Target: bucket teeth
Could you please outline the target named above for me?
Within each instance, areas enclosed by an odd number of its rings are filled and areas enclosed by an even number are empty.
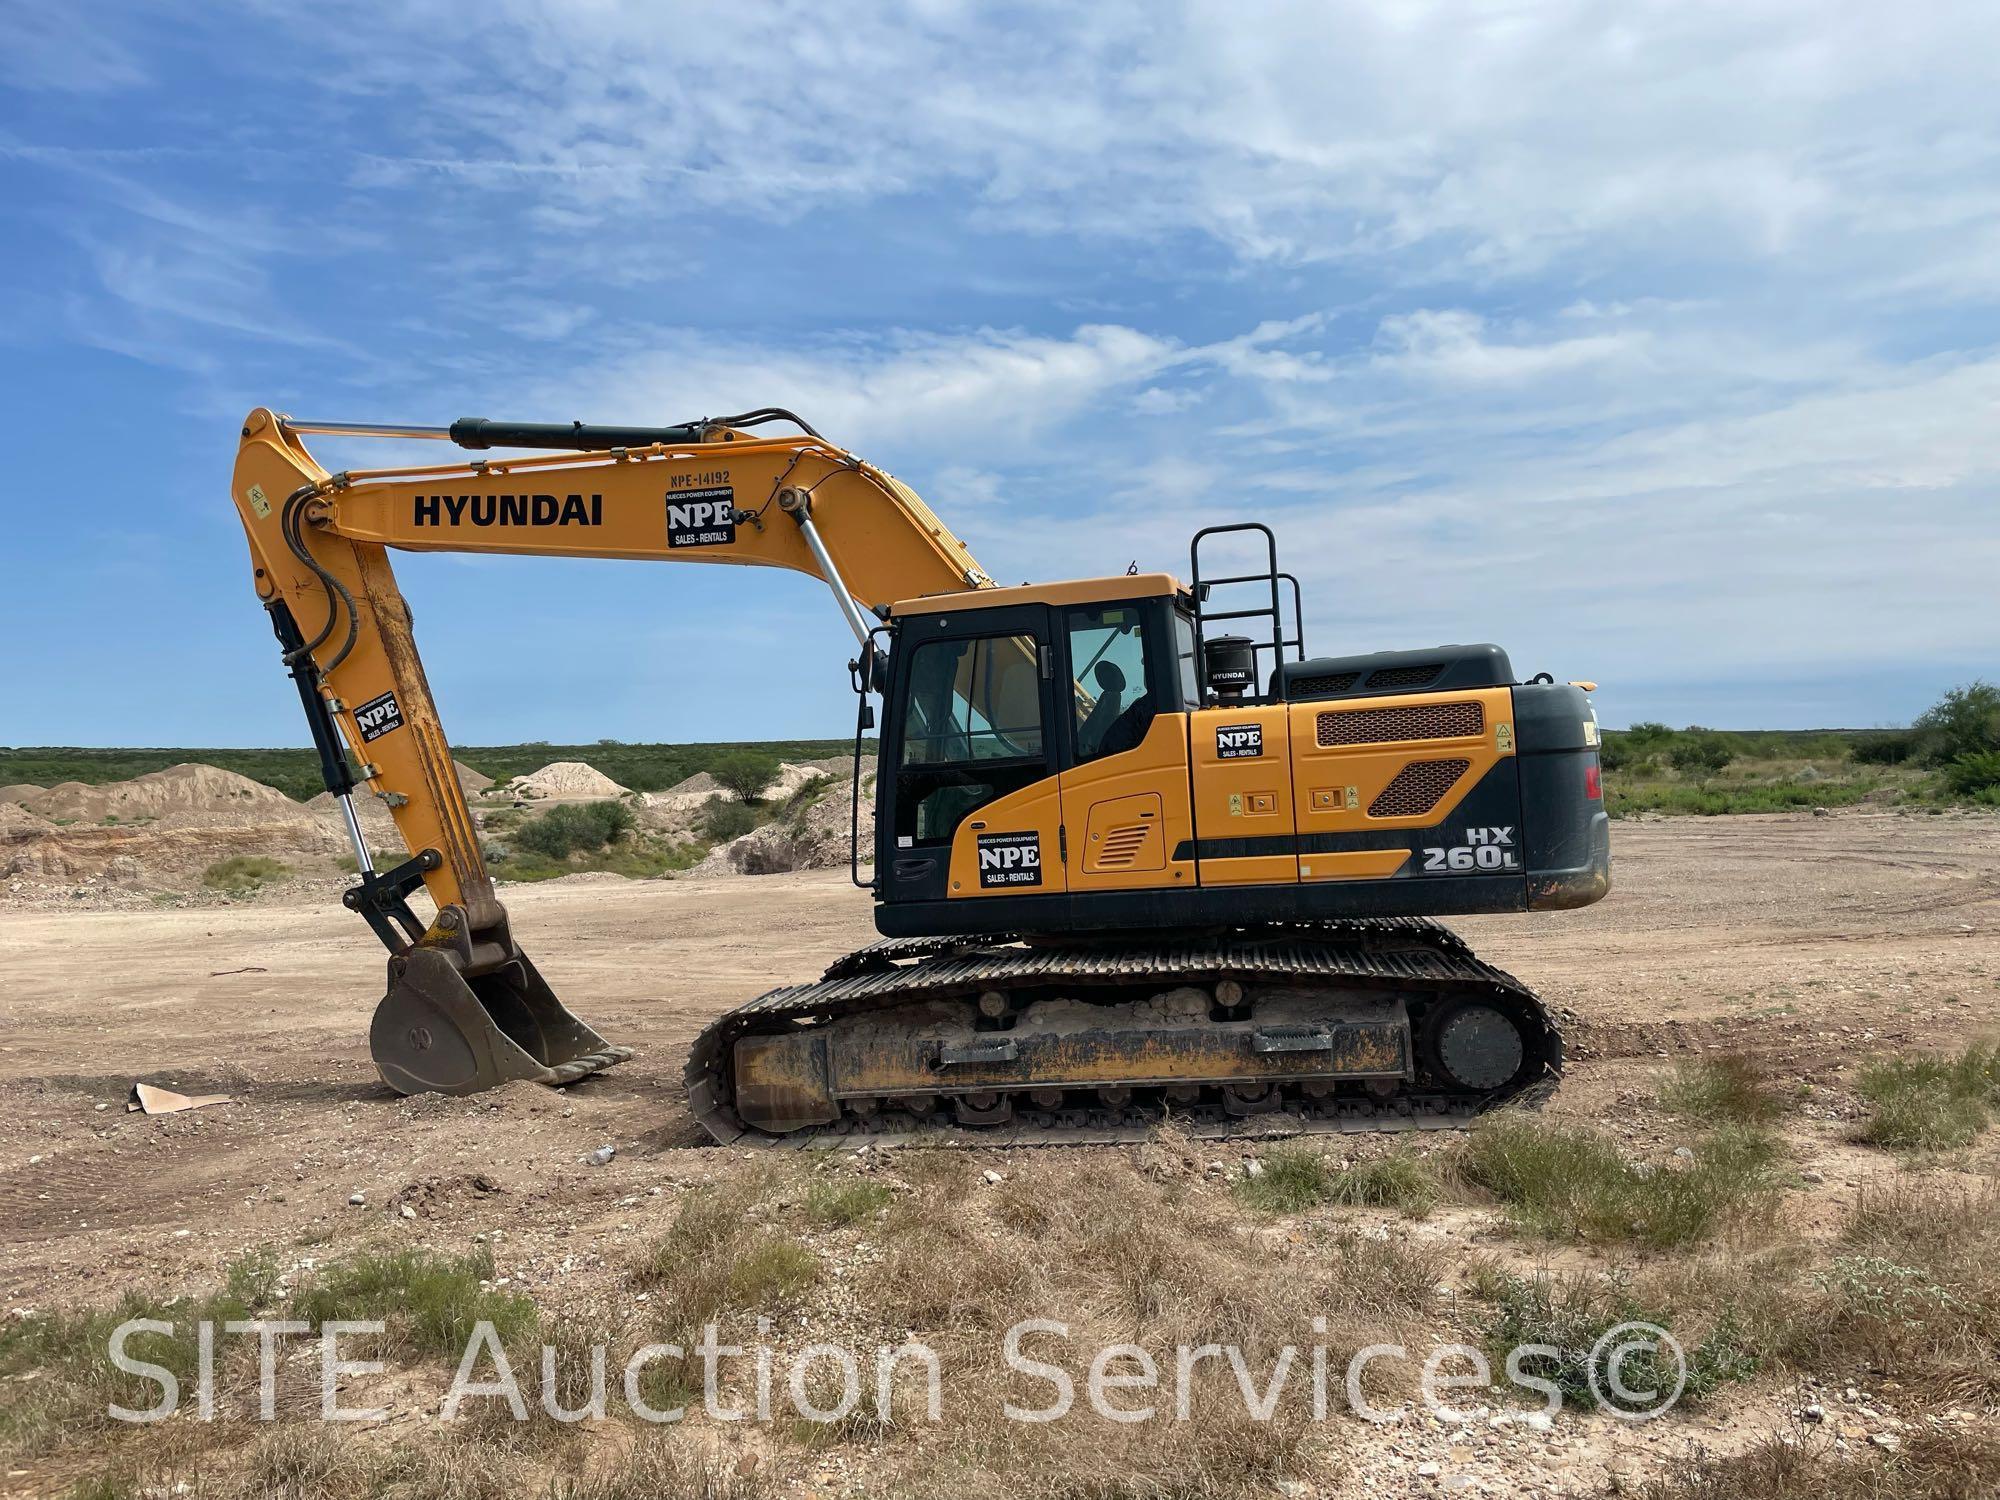
[[[531,962],[509,943],[505,958],[468,971],[454,948],[419,944],[390,963],[390,985],[374,1016],[370,1032],[371,1053],[384,1082],[401,1094],[429,1092],[469,1095],[516,1079],[561,1087],[632,1057],[632,1049],[611,1044],[562,1005]]]

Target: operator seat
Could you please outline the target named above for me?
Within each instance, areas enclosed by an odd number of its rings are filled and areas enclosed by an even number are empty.
[[[1084,759],[1097,754],[1104,736],[1123,711],[1122,694],[1127,682],[1121,668],[1114,661],[1102,660],[1095,665],[1094,676],[1100,690],[1097,700],[1078,731],[1077,754]]]

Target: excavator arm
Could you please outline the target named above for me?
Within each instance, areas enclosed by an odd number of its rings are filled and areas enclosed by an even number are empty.
[[[486,865],[388,556],[389,549],[662,560],[786,568],[825,580],[850,627],[864,643],[873,622],[865,611],[919,595],[991,587],[965,547],[909,488],[775,409],[657,429],[462,421],[443,429],[295,422],[260,407],[244,421],[231,491],[249,541],[254,581],[301,697],[327,785],[340,804],[362,877],[346,898],[391,950],[389,986],[371,1031],[371,1049],[386,1081],[401,1091],[471,1092],[516,1077],[561,1084],[628,1056],[567,1012],[513,941]],[[448,464],[327,472],[302,442],[309,433],[450,441],[477,454]],[[388,805],[411,859],[388,871],[376,871],[351,804],[355,782],[345,751],[360,765],[359,779]],[[421,883],[437,911],[427,924],[407,904]],[[777,419],[796,423],[802,433],[764,437],[754,429]],[[487,458],[492,448],[561,450]]]

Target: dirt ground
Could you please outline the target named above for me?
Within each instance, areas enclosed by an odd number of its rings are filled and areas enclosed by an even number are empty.
[[[658,1228],[677,1187],[738,1171],[742,1153],[705,1147],[680,1097],[687,1043],[711,1017],[874,938],[867,896],[837,871],[755,877],[643,881],[591,876],[505,890],[516,934],[567,1003],[610,1038],[636,1046],[637,1059],[565,1094],[520,1085],[471,1099],[396,1099],[379,1084],[365,1052],[367,1024],[382,981],[382,957],[358,921],[335,905],[276,900],[150,911],[0,910],[0,1303],[11,1309],[210,1279],[228,1259],[254,1247],[312,1245],[320,1256],[396,1233],[454,1247],[497,1230],[501,1265],[521,1288],[616,1286],[611,1267]],[[1838,1101],[1840,1077],[1877,1051],[1959,1043],[1990,1032],[2000,992],[2000,817],[1857,813],[1642,821],[1615,828],[1613,896],[1590,911],[1455,922],[1481,952],[1572,1014],[1571,1068],[1551,1111],[1611,1127],[1641,1145],[1662,1127],[1651,1102],[1663,1059],[1701,1048],[1758,1053]],[[1836,1102],[1788,1126],[1806,1183],[1799,1223],[1831,1213],[1890,1158],[1854,1145]],[[238,1102],[162,1119],[124,1112],[134,1081],[233,1094]],[[7,1484],[32,1493],[47,1476],[17,1469]],[[605,1144],[617,1153],[602,1167],[587,1158]]]

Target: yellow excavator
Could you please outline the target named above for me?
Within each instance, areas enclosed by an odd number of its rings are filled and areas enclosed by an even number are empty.
[[[380,1076],[396,1091],[469,1093],[515,1079],[566,1085],[630,1057],[566,1009],[514,940],[485,861],[388,558],[390,549],[642,559],[787,568],[822,579],[857,641],[853,878],[872,889],[880,941],[722,1016],[699,1035],[685,1069],[692,1111],[717,1140],[750,1144],[921,1140],[956,1131],[1005,1142],[1137,1140],[1168,1114],[1199,1135],[1448,1127],[1555,1086],[1563,1059],[1558,1027],[1526,986],[1479,960],[1437,917],[1582,907],[1609,890],[1609,843],[1590,684],[1516,679],[1506,653],[1491,644],[1307,658],[1298,580],[1280,570],[1272,532],[1253,520],[1198,531],[1186,583],[1158,572],[999,588],[913,490],[774,407],[655,428],[461,420],[443,428],[298,421],[258,408],[244,422],[232,486],[256,580],[360,868],[344,899],[389,949],[388,984],[369,1037]],[[303,445],[311,434],[450,442],[473,456],[438,465],[326,472]],[[377,870],[351,801],[359,783],[387,804],[411,857]],[[863,879],[858,805],[862,748],[881,703],[871,878]],[[420,884],[436,906],[427,923],[408,904]]]

